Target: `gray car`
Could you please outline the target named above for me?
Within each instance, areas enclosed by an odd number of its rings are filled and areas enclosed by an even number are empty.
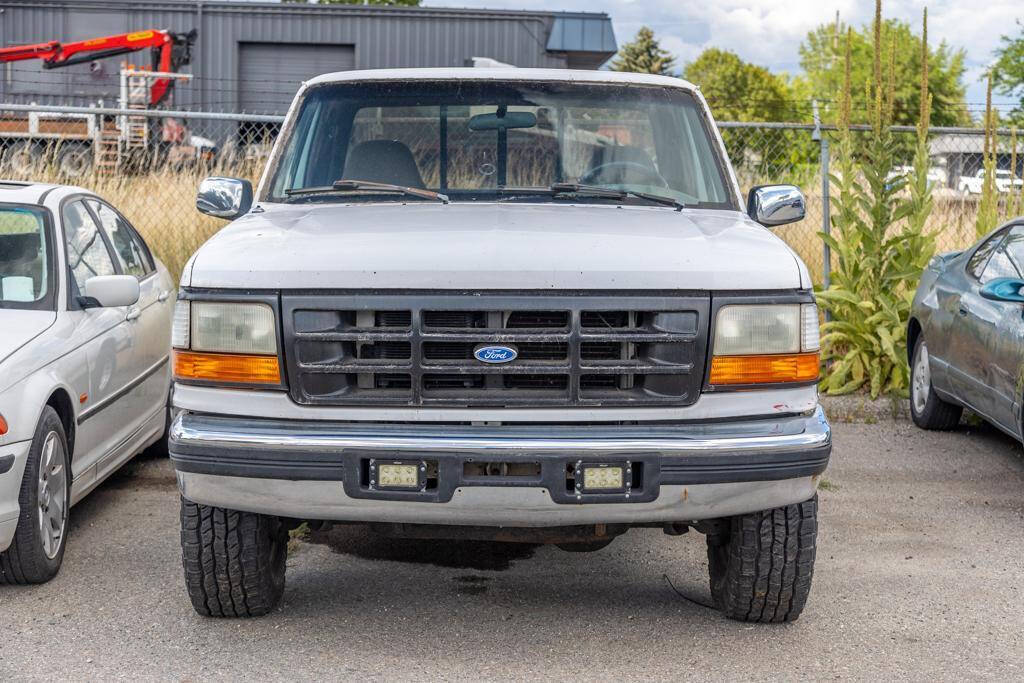
[[[1015,438],[1022,439],[1021,404],[1024,385],[1024,232],[1023,217],[1008,222],[965,251],[936,256],[924,271],[913,304],[908,330],[911,370],[911,412],[916,425],[926,429],[948,429],[957,425],[963,408],[967,407]]]

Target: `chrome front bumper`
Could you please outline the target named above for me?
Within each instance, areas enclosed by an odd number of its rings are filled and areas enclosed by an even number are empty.
[[[811,497],[831,452],[830,429],[819,406],[812,414],[782,418],[702,424],[631,426],[512,426],[490,427],[322,423],[211,416],[185,412],[177,415],[170,432],[170,450],[183,496],[197,503],[306,519],[512,526],[544,526],[612,522],[639,523],[692,520],[727,516],[799,502]],[[429,491],[375,491],[367,480],[367,463],[385,458],[429,462],[438,470],[437,484]],[[579,462],[628,463],[643,475],[639,485],[628,493],[579,493],[566,485],[566,472]],[[476,477],[465,473],[466,462],[537,462],[538,474],[525,477]]]

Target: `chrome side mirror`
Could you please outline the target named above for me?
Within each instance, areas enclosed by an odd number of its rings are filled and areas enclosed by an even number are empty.
[[[748,194],[747,211],[749,216],[757,222],[766,227],[778,226],[802,220],[806,213],[806,206],[804,197],[799,189],[792,185],[766,185],[752,188]]]
[[[997,278],[986,283],[979,292],[981,297],[990,300],[1006,302],[1024,303],[1024,280],[1013,278]]]
[[[111,275],[107,276],[95,276],[86,280],[82,294],[78,301],[83,308],[132,306],[138,302],[140,295],[140,285],[138,279],[131,275]]]
[[[246,214],[251,208],[253,201],[253,191],[251,183],[246,180],[222,177],[208,177],[201,182],[196,199],[196,209],[202,213],[219,218],[232,220]]]

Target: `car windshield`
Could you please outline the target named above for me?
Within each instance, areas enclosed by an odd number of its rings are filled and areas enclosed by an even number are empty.
[[[47,227],[46,215],[41,208],[0,204],[0,308],[52,309],[53,295],[51,257],[52,252]]]
[[[401,192],[362,187],[338,181],[365,181],[441,192],[453,201],[552,201],[568,197],[576,201],[654,203],[631,192],[666,198],[694,208],[736,208],[710,128],[693,96],[683,88],[625,84],[513,81],[388,81],[328,84],[312,88],[304,98],[269,186],[269,200],[280,202],[382,200],[401,202],[431,200]],[[602,192],[566,185],[606,188],[625,192]]]

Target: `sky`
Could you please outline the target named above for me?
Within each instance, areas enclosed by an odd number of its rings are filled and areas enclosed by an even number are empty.
[[[779,72],[800,73],[798,47],[809,31],[822,23],[834,21],[837,10],[842,21],[858,26],[868,23],[873,18],[874,2],[867,0],[459,0],[424,0],[423,5],[520,9],[606,12],[612,18],[617,41],[621,45],[631,39],[642,25],[653,28],[663,47],[677,55],[680,65],[695,58],[704,48],[713,46],[734,51],[746,60]],[[1024,20],[1024,4],[1019,0],[885,0],[883,6],[884,16],[909,22],[919,33],[922,10],[927,4],[929,13],[929,41],[933,46],[944,40],[951,46],[966,50],[966,71],[967,101],[973,114],[984,110],[985,90],[983,75],[1002,34],[1019,35],[1024,29],[1014,23],[1019,19]],[[1012,99],[998,96],[994,99],[1002,108],[1010,105]]]

